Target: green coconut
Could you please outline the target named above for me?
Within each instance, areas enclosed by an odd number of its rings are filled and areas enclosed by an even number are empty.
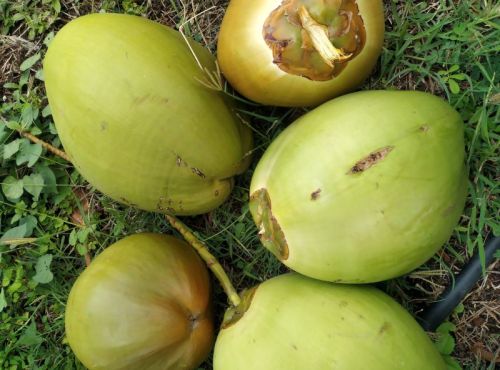
[[[270,146],[258,164],[252,179],[250,209],[259,230],[262,243],[290,268],[308,276],[324,280],[349,283],[373,282],[392,278],[409,272],[428,260],[450,236],[462,212],[466,196],[467,174],[464,159],[463,123],[458,113],[442,99],[426,93],[398,91],[371,91],[351,94],[328,102],[300,118],[283,132]]]
[[[331,369],[354,370],[366,369],[375,370],[446,370],[446,365],[435,347],[426,334],[409,313],[387,295],[372,287],[335,284],[312,279],[296,274],[287,274],[268,280],[246,294],[241,307],[230,309],[226,315],[226,319],[217,338],[214,355],[214,370],[292,370]]]
[[[80,173],[99,190],[120,202],[147,210],[187,215],[204,213],[217,207],[227,198],[232,188],[233,176],[243,171],[250,161],[247,155],[253,141],[249,129],[241,125],[232,105],[217,88],[214,78],[216,74],[215,60],[208,50],[191,40],[184,39],[179,32],[141,17],[118,14],[93,14],[77,18],[62,28],[51,43],[44,61],[44,74],[48,98],[58,133],[65,150]]]
[[[92,262],[88,268],[79,276],[71,290],[66,307],[65,321],[67,340],[76,355],[89,370],[193,370],[208,356],[213,344],[213,328],[209,274],[206,267],[193,249],[183,241],[169,236],[147,233],[127,237],[110,246]]]

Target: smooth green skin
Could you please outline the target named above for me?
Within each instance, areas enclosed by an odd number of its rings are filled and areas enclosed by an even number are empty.
[[[324,370],[328,369],[351,370],[369,369],[374,370],[446,370],[445,363],[426,334],[409,313],[387,295],[372,287],[339,285],[315,280],[296,274],[287,274],[268,280],[258,287],[249,309],[241,319],[233,325],[221,330],[217,338],[214,355],[214,370]]]
[[[146,233],[127,237],[114,244],[101,253],[77,279],[68,298],[65,321],[67,339],[75,354],[89,370],[165,370],[194,369],[208,356],[213,344],[213,328],[209,277],[206,267],[191,247],[183,241],[166,235]]]
[[[51,43],[44,62],[44,74],[49,102],[60,138],[74,165],[92,185],[115,200],[147,210],[169,212],[181,215],[200,214],[214,209],[226,199],[232,189],[232,176],[243,171],[249,163],[242,158],[250,150],[252,143],[250,131],[241,125],[233,111],[233,107],[220,93],[205,86],[199,80],[206,81],[207,76],[198,65],[186,42],[177,31],[140,17],[118,14],[93,14],[78,18],[62,28]],[[210,71],[215,71],[215,60],[208,50],[191,40],[191,45],[202,65]],[[199,176],[198,169],[206,176]]]
[[[351,283],[375,282],[395,277],[413,270],[430,258],[450,236],[463,210],[466,194],[467,181],[464,157],[463,123],[458,113],[440,98],[421,92],[391,91],[371,91],[351,94],[331,101],[306,114],[286,129],[270,146],[259,163],[252,178],[250,194],[264,187],[269,192],[272,213],[283,230],[289,249],[289,257],[282,262],[294,270],[311,277],[324,280]],[[363,172],[355,174],[348,173],[356,163],[370,154],[387,146],[395,147],[385,158]],[[257,219],[256,208],[251,206],[252,215]],[[321,189],[315,201],[311,195]]]

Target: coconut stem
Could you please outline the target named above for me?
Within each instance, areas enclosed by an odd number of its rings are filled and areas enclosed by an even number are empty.
[[[341,49],[336,48],[331,42],[328,35],[328,27],[317,22],[312,18],[305,6],[301,6],[298,13],[302,26],[309,36],[310,37],[314,47],[326,63],[333,68],[336,61],[343,61],[349,59],[352,54],[347,54]]]
[[[18,130],[19,134],[24,137],[37,144],[39,144],[44,148],[50,152],[71,163],[71,161],[69,157],[65,152],[61,150],[56,148],[50,144],[42,140],[28,132],[20,130]]]
[[[167,214],[166,217],[169,222],[186,240],[197,252],[207,265],[216,277],[222,286],[232,305],[236,307],[241,303],[241,299],[225,271],[216,258],[212,255],[204,244],[198,240],[194,234],[188,229],[188,227],[175,217]],[[27,132],[19,130],[19,133],[33,142],[41,145],[49,151],[71,163],[69,156],[65,152],[54,147],[48,143]],[[86,260],[87,266],[90,262],[90,256],[86,256]]]
[[[200,241],[197,238],[188,228],[188,227],[175,217],[171,215],[166,215],[166,217],[169,222],[185,239],[198,253],[216,277],[222,286],[232,305],[236,307],[241,303],[241,299],[223,268],[215,257],[210,252],[204,244]]]

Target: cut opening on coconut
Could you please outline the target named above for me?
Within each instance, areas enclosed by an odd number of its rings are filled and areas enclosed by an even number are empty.
[[[273,61],[279,68],[285,72],[312,80],[323,81],[330,80],[339,75],[346,66],[348,62],[362,51],[366,43],[366,32],[363,20],[359,13],[359,9],[356,0],[284,0],[279,7],[272,11],[266,20],[263,27],[263,38],[273,53]]]
[[[367,170],[375,165],[385,159],[390,152],[394,149],[394,146],[387,146],[371,153],[367,156],[360,160],[349,170],[347,174],[358,174],[363,172]]]
[[[288,259],[289,253],[288,245],[284,234],[276,218],[273,216],[271,208],[271,201],[267,189],[263,188],[256,191],[251,195],[249,205],[254,218],[254,220],[259,230],[259,236],[262,243],[265,247],[273,253],[276,257],[282,261]]]

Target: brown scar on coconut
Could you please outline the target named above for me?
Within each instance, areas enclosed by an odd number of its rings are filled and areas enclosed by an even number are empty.
[[[358,174],[363,172],[385,159],[390,152],[394,149],[394,146],[386,146],[371,153],[367,156],[360,160],[349,170],[347,174]]]

